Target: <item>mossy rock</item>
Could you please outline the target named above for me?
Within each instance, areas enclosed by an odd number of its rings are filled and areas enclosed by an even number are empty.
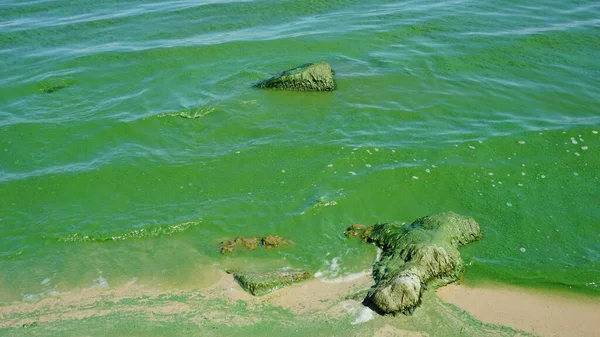
[[[328,63],[324,62],[306,64],[295,68],[284,71],[278,75],[262,82],[257,85],[259,88],[287,90],[294,91],[331,91],[335,90],[334,71]]]
[[[374,243],[383,250],[381,259],[374,264],[373,271],[373,276],[376,282],[375,286],[369,290],[364,302],[380,313],[401,313],[408,314],[412,313],[421,301],[422,292],[428,287],[438,287],[458,280],[464,271],[464,264],[458,251],[459,247],[482,238],[482,233],[480,227],[474,219],[448,212],[417,219],[412,224],[387,223],[379,224],[369,227],[351,226],[346,232],[346,236],[357,236],[366,241]]]
[[[262,273],[256,272],[233,272],[235,279],[242,288],[253,295],[260,296],[267,294],[277,289],[296,283],[309,279],[311,276],[308,272],[302,271],[277,271],[273,272],[266,272]]]

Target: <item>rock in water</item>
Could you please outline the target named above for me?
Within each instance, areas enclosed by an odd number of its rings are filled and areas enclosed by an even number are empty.
[[[418,219],[409,225],[394,223],[377,224],[370,227],[351,226],[345,233],[349,236],[358,236],[374,243],[383,250],[382,258],[374,264],[373,275],[376,282],[375,286],[370,289],[365,299],[365,303],[381,313],[398,313],[411,314],[420,303],[422,292],[427,286],[438,287],[458,280],[464,271],[464,265],[457,248],[482,238],[482,233],[480,227],[474,219],[448,212]]]
[[[330,65],[325,62],[319,62],[317,63],[307,64],[285,71],[278,75],[262,82],[258,84],[258,88],[266,88],[286,90],[297,91],[332,91],[335,89],[334,72]]]
[[[294,245],[294,242],[276,235],[269,235],[260,239],[257,237],[238,237],[233,240],[226,240],[221,242],[221,246],[220,251],[223,254],[229,253],[233,253],[236,247],[241,246],[246,247],[249,251],[254,251],[257,247],[262,246],[266,249],[277,248],[281,246],[290,246]]]
[[[243,289],[256,296],[261,296],[288,285],[309,279],[311,276],[308,272],[302,271],[278,271],[274,272],[266,272],[262,273],[254,272],[234,272],[234,278]]]

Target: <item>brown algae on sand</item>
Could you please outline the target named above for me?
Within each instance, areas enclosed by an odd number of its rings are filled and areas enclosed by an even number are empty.
[[[275,235],[269,235],[262,238],[254,237],[238,237],[233,240],[225,240],[221,242],[221,246],[220,251],[223,254],[229,253],[233,253],[238,246],[245,247],[249,250],[253,251],[260,246],[264,247],[266,249],[277,248],[283,246],[290,246],[294,245],[294,242],[288,239]]]
[[[465,267],[457,248],[472,242],[481,239],[483,235],[478,224],[474,219],[449,212],[417,219],[409,225],[396,223],[385,223],[367,227],[360,225],[353,225],[348,228],[346,235],[360,238],[364,241],[373,243],[382,249],[382,258],[373,265],[373,277],[377,283],[370,289],[364,301],[369,306],[381,313],[398,313],[411,314],[421,302],[422,294],[426,287],[438,287],[458,280],[463,273]]]

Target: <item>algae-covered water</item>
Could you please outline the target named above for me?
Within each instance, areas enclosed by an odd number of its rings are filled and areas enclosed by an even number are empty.
[[[134,283],[178,289],[208,285],[217,278],[216,271],[231,268],[268,269],[299,268],[329,279],[368,269],[376,253],[374,247],[343,237],[343,230],[352,223],[372,224],[385,221],[406,221],[446,210],[474,217],[481,225],[486,238],[462,250],[467,266],[466,283],[492,281],[600,295],[600,264],[600,4],[595,1],[339,1],[90,1],[4,0],[0,6],[0,303],[31,301],[88,288],[112,288]],[[337,91],[327,93],[307,93],[258,90],[254,84],[285,69],[323,59],[336,70]],[[219,242],[238,236],[260,236],[277,234],[296,242],[292,248],[220,255]]]

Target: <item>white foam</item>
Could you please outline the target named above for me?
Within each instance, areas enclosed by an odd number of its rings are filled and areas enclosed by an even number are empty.
[[[322,274],[318,276],[319,273],[314,274],[321,282],[330,284],[335,283],[345,283],[350,282],[369,275],[371,274],[371,270],[363,270],[363,271],[356,273],[349,274],[347,275],[334,278],[321,278]]]
[[[340,257],[335,257],[330,261],[325,261],[327,268],[326,270],[320,271],[319,271],[313,275],[318,278],[324,277],[329,278],[334,278],[338,276],[341,270],[339,265],[339,261]]]
[[[357,279],[367,276],[371,275],[373,266],[368,270],[364,270],[359,272],[350,274],[342,275],[342,271],[340,265],[339,266],[340,257],[335,257],[330,261],[325,261],[327,268],[324,270],[319,271],[314,274],[314,277],[318,279],[324,283],[343,283],[350,282]],[[382,251],[381,249],[377,247],[377,254],[375,260],[373,264],[381,259]]]
[[[354,325],[361,324],[371,320],[375,318],[375,315],[373,311],[367,307],[361,305],[357,303],[352,302],[350,303],[344,303],[344,308],[347,313],[355,317],[351,324]]]
[[[375,318],[374,312],[369,308],[367,307],[363,307],[359,314],[351,323],[353,325],[361,324],[371,320]]]
[[[25,294],[23,297],[23,302],[35,302],[40,300],[43,298],[51,296],[55,297],[60,295],[61,294],[57,291],[53,289],[38,293],[40,294]]]
[[[42,280],[40,284],[44,285],[48,285],[51,281],[51,279],[49,278],[44,278],[46,279]]]
[[[93,285],[89,288],[87,289],[108,289],[109,287],[109,285],[107,279],[100,275],[95,279]]]

